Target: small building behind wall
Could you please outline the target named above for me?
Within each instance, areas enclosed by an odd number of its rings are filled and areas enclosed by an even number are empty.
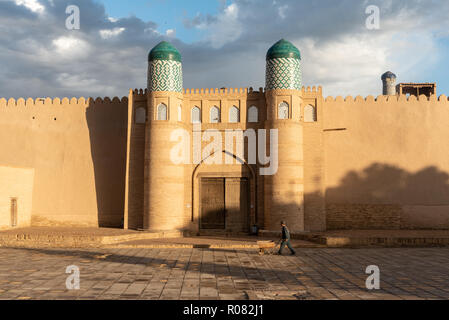
[[[402,83],[397,85],[397,93],[400,95],[410,95],[418,97],[421,95],[425,95],[427,97],[438,94],[436,92],[436,84],[434,83]]]

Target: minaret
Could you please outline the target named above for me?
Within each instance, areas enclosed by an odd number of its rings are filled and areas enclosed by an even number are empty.
[[[162,42],[151,50],[149,57],[148,80],[148,122],[146,127],[145,158],[144,228],[151,231],[171,231],[183,229],[187,223],[184,212],[184,165],[174,163],[170,156],[173,145],[169,142],[172,131],[182,128],[182,123],[178,121],[179,108],[182,104],[182,65],[180,52],[168,42]]]
[[[266,70],[266,90],[270,90],[287,89],[300,91],[302,88],[301,55],[299,50],[292,44],[286,40],[282,39],[272,46],[267,53],[266,60],[267,65]]]
[[[381,78],[383,83],[383,95],[392,95],[390,96],[396,95],[396,80],[397,78],[395,74],[389,71],[385,73],[384,73]]]
[[[265,125],[266,130],[278,130],[278,144],[277,148],[279,165],[278,171],[273,175],[264,176],[265,196],[265,228],[269,230],[278,230],[282,221],[286,221],[291,231],[304,231],[304,179],[303,142],[303,126],[301,122],[302,87],[301,80],[301,54],[295,46],[286,40],[282,39],[269,49],[266,58],[266,89],[267,119]]]

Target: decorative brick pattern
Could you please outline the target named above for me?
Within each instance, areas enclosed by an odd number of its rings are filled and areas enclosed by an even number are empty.
[[[267,60],[266,83],[266,90],[286,89],[301,90],[302,86],[301,81],[302,83],[301,61],[297,59],[291,58],[281,58],[277,59]]]
[[[151,91],[163,91],[182,92],[183,85],[182,64],[176,61],[156,60],[149,63],[148,82],[148,89]]]

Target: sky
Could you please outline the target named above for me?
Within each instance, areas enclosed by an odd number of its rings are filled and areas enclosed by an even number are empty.
[[[162,40],[173,42],[183,56],[184,88],[265,87],[265,55],[270,46],[282,38],[289,40],[300,49],[302,57],[303,81],[304,86],[322,85],[325,96],[381,95],[381,75],[388,70],[398,75],[398,82],[436,82],[438,93],[449,95],[449,1],[443,0],[193,0],[0,0],[0,97],[103,97],[126,96],[130,88],[144,88],[146,84],[148,51]],[[66,20],[71,16],[65,12],[69,5],[76,5],[80,12],[80,28],[76,31],[66,27]],[[379,8],[379,28],[367,28],[367,21],[373,14],[366,10],[371,4]]]
[[[215,0],[181,0],[177,1],[173,0],[134,0],[130,1],[116,0],[99,0],[104,6],[109,16],[122,18],[124,17],[135,16],[145,21],[153,21],[157,23],[157,30],[162,33],[172,30],[176,30],[176,36],[184,42],[191,43],[201,39],[204,32],[196,28],[189,28],[185,27],[184,22],[200,15],[214,15],[218,14],[220,9],[226,2]]]

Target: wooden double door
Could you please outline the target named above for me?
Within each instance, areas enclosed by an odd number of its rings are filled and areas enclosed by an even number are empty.
[[[249,180],[246,178],[202,178],[200,189],[201,214],[200,219],[200,229],[207,230],[224,230],[230,232],[249,232]]]

